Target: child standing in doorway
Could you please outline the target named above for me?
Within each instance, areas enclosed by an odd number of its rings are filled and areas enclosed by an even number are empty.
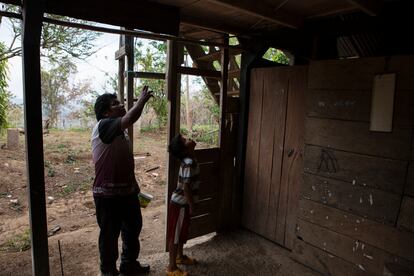
[[[173,193],[169,205],[167,227],[167,238],[169,249],[169,265],[167,269],[167,276],[188,276],[188,273],[180,269],[176,264],[191,265],[196,264],[196,260],[183,254],[183,245],[187,240],[190,223],[190,218],[194,209],[194,203],[197,199],[198,185],[199,185],[198,176],[200,171],[198,163],[194,156],[194,149],[196,144],[193,140],[185,138],[180,133],[172,139],[168,149],[171,154],[181,162],[179,172],[177,187]]]

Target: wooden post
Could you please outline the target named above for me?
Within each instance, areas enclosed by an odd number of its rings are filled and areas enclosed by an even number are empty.
[[[125,44],[127,60],[127,99],[126,97],[127,110],[131,109],[134,103],[133,104],[134,92],[134,76],[132,72],[134,71],[134,37],[130,36],[126,36],[125,39]],[[133,125],[131,125],[128,129],[128,134],[133,148]]]
[[[180,125],[180,93],[181,75],[177,73],[177,69],[181,63],[180,61],[183,54],[183,46],[176,42],[169,40],[167,43],[167,60],[166,83],[166,88],[168,100],[168,129],[167,144],[168,146],[174,136],[179,133]],[[167,174],[167,182],[166,201],[167,207],[171,195],[176,186],[178,167],[177,162],[170,153],[168,153]],[[168,246],[166,242],[167,249],[168,251]]]
[[[125,74],[124,76],[125,68],[125,57],[123,56],[119,58],[118,63],[118,99],[122,105],[123,104],[124,104],[125,100],[124,89],[125,91],[124,85],[125,87]],[[119,48],[125,46],[125,35],[120,35],[119,42]]]
[[[221,74],[220,97],[220,128],[219,137],[220,157],[219,176],[220,174],[219,197],[219,206],[220,204],[219,213],[219,229],[231,227],[231,181],[231,177],[233,164],[231,156],[231,152],[229,152],[228,138],[229,134],[226,127],[227,123],[227,100],[228,78],[229,54],[229,50],[226,48],[221,48]],[[227,34],[223,38],[223,43],[228,44],[229,40]]]
[[[32,268],[32,274],[36,276],[44,276],[49,275],[49,270],[46,209],[45,202],[44,161],[43,152],[42,120],[41,101],[41,80],[40,57],[40,40],[43,14],[45,5],[45,1],[27,0],[23,2],[22,12],[23,20],[22,45],[22,56],[24,100],[26,152],[27,176],[28,181],[29,205],[31,236]]]
[[[228,48],[222,48],[221,51],[221,76],[220,99],[220,128],[219,145],[221,148],[222,141],[224,134],[224,130],[226,126],[227,104],[227,98],[228,76],[229,53],[229,52]],[[229,41],[228,35],[226,35],[224,39],[223,43],[227,45]]]

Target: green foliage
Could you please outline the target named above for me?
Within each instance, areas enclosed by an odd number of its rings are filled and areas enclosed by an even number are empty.
[[[60,108],[69,101],[74,100],[84,95],[91,93],[90,82],[82,82],[71,84],[69,80],[72,75],[76,73],[76,65],[68,58],[64,58],[58,63],[51,63],[51,68],[48,70],[42,70],[41,73],[42,97],[42,106],[46,116],[49,118],[51,127],[56,126]]]
[[[218,125],[220,113],[220,106],[216,102],[212,96],[210,92],[206,86],[203,86],[201,90],[195,93],[194,93],[192,102],[194,111],[193,116],[193,121],[197,124],[203,124]]]
[[[41,55],[52,61],[60,61],[61,59],[70,57],[73,58],[83,59],[87,58],[97,51],[93,42],[101,35],[101,33],[75,28],[46,23],[43,24],[41,39]],[[10,19],[14,36],[4,55],[1,59],[8,59],[15,56],[20,56],[22,52],[22,48],[21,45],[15,45],[17,40],[21,40],[22,29],[20,20],[14,19]],[[62,20],[75,23],[86,23],[87,21],[56,15],[48,14],[47,17],[53,19]],[[18,7],[12,6],[7,6],[6,11],[18,12]]]
[[[72,164],[76,162],[76,157],[77,159],[76,153],[72,151],[69,151],[67,156],[65,160],[63,161],[68,164]]]
[[[54,177],[56,174],[56,172],[52,166],[52,163],[51,162],[46,160],[44,164],[44,166],[47,170],[47,176],[50,177]]]
[[[63,186],[61,191],[59,193],[60,196],[63,197],[67,196],[77,191],[85,191],[89,189],[91,184],[89,180],[81,181],[83,180],[78,181],[74,181],[72,180],[68,182],[67,185]]]
[[[8,121],[7,116],[9,107],[9,103],[11,96],[10,92],[7,89],[8,85],[7,84],[7,60],[5,59],[1,59],[4,55],[5,50],[6,48],[4,44],[0,43],[0,133],[2,133],[8,126]]]
[[[7,117],[7,119],[9,127],[15,128],[19,127],[23,127],[24,123],[24,118],[23,109],[22,105],[14,104],[11,103],[8,108]]]
[[[238,45],[240,44],[237,38],[237,37],[232,36],[232,37],[229,38],[229,45]]]
[[[147,72],[165,72],[166,64],[166,42],[152,41],[143,49],[143,45],[142,40],[138,39],[137,38],[135,46],[135,61],[140,71]],[[157,117],[159,128],[165,127],[167,121],[168,113],[167,106],[168,102],[165,91],[165,80],[159,80],[143,79],[137,87],[135,92],[136,96],[139,96],[144,86],[148,85],[153,92],[154,97],[149,101],[147,106],[153,109]]]
[[[263,58],[268,60],[276,62],[282,64],[289,64],[289,60],[285,54],[284,55],[283,51],[273,48],[269,48],[263,56]]]
[[[31,230],[27,229],[25,231],[13,237],[4,243],[0,248],[1,252],[2,251],[21,252],[30,249],[31,247],[30,231]]]
[[[191,134],[189,134],[190,137],[197,142],[200,142],[205,143],[211,146],[217,146],[218,144],[218,136],[219,130],[218,126],[214,125],[194,125]],[[182,132],[183,135],[187,135],[185,134]]]

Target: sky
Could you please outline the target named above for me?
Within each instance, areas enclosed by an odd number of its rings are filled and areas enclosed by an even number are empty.
[[[118,73],[118,63],[114,58],[115,52],[119,47],[119,35],[109,34],[103,33],[97,40],[95,43],[96,47],[99,51],[85,61],[76,61],[78,72],[75,77],[75,80],[79,81],[85,79],[91,81],[93,89],[99,93],[103,92],[103,88],[107,79],[106,72],[110,77]],[[14,57],[8,61],[9,74],[8,87],[9,91],[15,96],[15,101],[20,102],[23,98],[22,67],[22,62],[21,57]],[[5,43],[7,47],[12,40],[13,34],[9,19],[3,17],[0,26],[0,41]]]

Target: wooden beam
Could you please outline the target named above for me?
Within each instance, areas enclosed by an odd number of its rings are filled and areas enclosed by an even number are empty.
[[[381,5],[380,1],[374,0],[347,0],[349,3],[368,14],[371,16],[376,16],[380,13],[381,9]]]
[[[60,15],[72,17],[80,19],[119,26],[123,26],[132,29],[137,29],[177,36],[179,32],[180,15],[180,11],[178,7],[147,1],[139,1],[119,0],[115,3],[111,1],[89,0],[48,0],[46,6],[45,12]],[[159,18],[163,19],[161,22]]]
[[[229,91],[228,89],[227,94],[228,97],[234,96],[238,96],[239,94],[239,90],[233,90]],[[220,96],[220,93],[216,93],[215,96]]]
[[[303,24],[302,20],[298,19],[298,16],[288,14],[284,12],[279,14],[275,14],[274,11],[276,7],[270,5],[265,2],[261,2],[260,4],[247,0],[234,1],[232,0],[209,0],[207,1],[221,5],[226,8],[239,11],[247,14],[261,18],[265,20],[291,28],[297,29]]]
[[[183,24],[200,28],[211,31],[222,33],[236,34],[237,36],[246,38],[247,39],[251,38],[251,36],[247,34],[245,30],[240,28],[236,26],[230,25],[214,22],[205,18],[197,17],[189,15],[183,14],[181,16],[181,24]]]
[[[126,57],[127,49],[126,51],[126,46],[124,45],[121,46],[120,44],[120,48],[115,52],[115,60],[118,60],[124,57],[125,55]]]
[[[147,32],[134,30],[117,29],[104,27],[100,26],[95,26],[88,24],[79,23],[71,22],[44,17],[42,22],[63,26],[76,28],[93,31],[107,33],[122,35],[128,35],[148,39],[164,41],[167,40],[173,40],[175,41],[193,45],[201,45],[223,47],[227,47],[230,49],[241,49],[241,47],[236,45],[232,46],[224,45],[220,43],[207,41],[197,40],[174,36],[156,33]],[[8,12],[0,11],[0,16],[10,17],[12,18],[21,19],[21,14],[17,13]],[[241,35],[238,37],[245,37],[249,38],[250,37]]]
[[[236,70],[232,70],[228,72],[228,77],[231,78],[238,78],[240,75],[240,70],[238,69],[234,69]]]
[[[199,76],[208,78],[221,79],[221,73],[218,71],[208,70],[196,68],[188,67],[182,67],[182,66],[177,68],[180,74],[191,75]]]
[[[23,3],[22,13],[23,17],[22,48],[24,103],[26,151],[27,177],[28,184],[31,237],[32,269],[32,274],[36,276],[45,275],[49,275],[49,261],[47,231],[47,221],[45,201],[44,160],[43,145],[42,118],[41,83],[40,50],[40,40],[45,1],[26,0]]]
[[[135,78],[150,79],[164,79],[166,78],[166,74],[165,73],[147,72],[139,72],[133,71],[135,72],[128,72],[128,74],[133,74],[131,75]]]
[[[127,70],[129,71],[133,71],[134,65],[134,37],[130,36],[125,36],[125,49],[127,50],[126,54],[127,60]],[[127,74],[127,88],[126,86],[127,93],[126,98],[127,110],[129,110],[133,107],[134,87],[134,79],[132,75]],[[128,129],[128,135],[133,149],[133,125],[131,125]]]
[[[197,58],[197,60],[202,61],[211,61],[220,60],[221,56],[221,52],[220,51],[216,51],[216,52],[211,53],[204,55],[206,56],[201,56]],[[242,53],[244,51],[241,49],[232,49],[229,51],[229,55],[237,55]]]

